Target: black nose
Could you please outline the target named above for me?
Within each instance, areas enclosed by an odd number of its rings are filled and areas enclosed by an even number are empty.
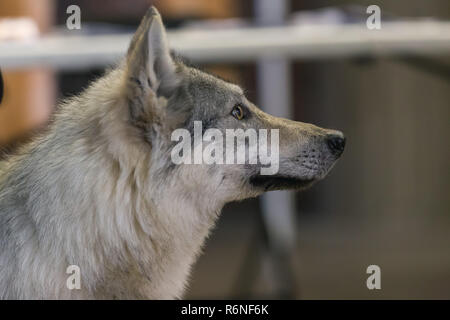
[[[331,134],[327,136],[326,141],[329,148],[333,154],[338,156],[341,155],[344,150],[345,146],[345,141],[346,143],[345,137],[339,135],[333,134]]]

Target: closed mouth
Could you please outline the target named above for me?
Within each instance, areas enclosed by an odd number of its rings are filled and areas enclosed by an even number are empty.
[[[311,185],[314,181],[314,179],[304,179],[297,177],[286,176],[280,175],[255,175],[250,178],[249,181],[252,186],[265,189],[264,191],[278,190],[295,189],[300,189],[305,188]]]

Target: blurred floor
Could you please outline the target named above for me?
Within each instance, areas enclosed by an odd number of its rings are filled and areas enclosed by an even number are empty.
[[[435,221],[427,225],[417,225],[418,221],[410,220],[396,226],[350,225],[337,222],[312,222],[310,218],[299,221],[299,229],[298,246],[295,253],[295,268],[300,299],[450,299],[450,259],[449,248],[450,240],[449,225],[443,221]],[[231,298],[240,293],[233,291],[238,272],[246,254],[256,227],[256,217],[253,210],[257,204],[254,200],[232,205],[225,209],[218,225],[207,244],[204,253],[194,268],[190,285],[186,298],[199,299],[216,299]],[[372,264],[380,265],[381,271],[381,290],[368,290],[366,286],[367,277],[366,268]],[[252,294],[249,298],[272,297],[267,295],[267,287],[263,278],[257,286],[251,289]]]

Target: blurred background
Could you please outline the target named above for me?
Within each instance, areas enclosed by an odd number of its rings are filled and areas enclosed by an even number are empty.
[[[104,68],[124,52],[125,46],[117,53],[112,39],[110,56],[90,58],[89,54],[67,58],[63,49],[71,38],[77,39],[81,51],[85,39],[98,35],[130,35],[149,6],[154,4],[162,14],[174,46],[200,66],[246,87],[248,97],[270,113],[343,131],[347,137],[347,146],[343,156],[328,178],[303,193],[297,194],[274,192],[265,197],[227,205],[194,270],[186,298],[218,299],[235,298],[347,299],[450,299],[450,211],[449,190],[450,40],[449,35],[450,2],[446,0],[347,1],[307,0],[158,0],[95,0],[0,0],[0,62],[4,83],[4,95],[0,107],[0,147],[6,155],[26,141],[45,124],[60,100],[78,93],[103,72]],[[279,45],[270,32],[254,37],[271,47],[267,54],[259,54],[247,45],[253,41],[246,37],[245,29],[274,28],[282,32],[287,27],[298,28],[300,34]],[[195,32],[206,31],[220,38],[222,29],[234,36],[226,38],[235,49],[221,51],[195,37]],[[381,269],[381,290],[369,290],[366,285],[368,265],[378,265]],[[68,6],[74,4],[81,8],[81,30],[67,30]],[[381,30],[367,30],[368,6],[374,4],[381,8]],[[36,49],[42,39],[55,39],[51,58]],[[382,31],[391,23],[407,21],[409,28],[394,27],[399,33]],[[371,33],[378,34],[368,47],[364,41]],[[430,38],[418,39],[422,34],[431,34]],[[22,17],[21,21],[6,19]]]

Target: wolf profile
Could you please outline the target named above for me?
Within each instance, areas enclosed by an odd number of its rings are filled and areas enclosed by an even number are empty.
[[[304,189],[325,176],[342,153],[345,142],[342,133],[271,116],[256,108],[245,96],[239,87],[185,64],[170,52],[163,23],[157,9],[151,8],[146,14],[132,40],[124,60],[79,95],[61,105],[47,131],[34,139],[0,165],[0,299],[169,299],[182,297],[191,266],[200,252],[204,241],[226,203],[260,195],[264,191],[287,189]],[[260,164],[174,164],[171,160],[171,150],[175,144],[170,134],[180,127],[192,132],[195,121],[201,121],[205,129],[279,129],[279,169],[275,175],[260,175]],[[67,267],[75,264],[80,269],[81,285],[80,290],[69,290],[66,284]]]

